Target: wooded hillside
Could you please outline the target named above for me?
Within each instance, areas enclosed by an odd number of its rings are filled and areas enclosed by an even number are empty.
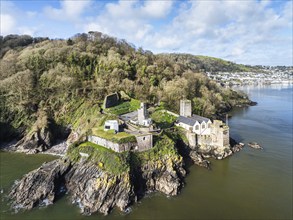
[[[218,112],[224,111],[239,103],[248,102],[247,96],[228,89],[224,89],[209,79],[201,72],[222,70],[226,71],[230,69],[240,71],[247,70],[245,66],[218,59],[184,54],[163,54],[155,55],[151,52],[138,48],[126,42],[97,32],[91,32],[87,34],[78,34],[70,39],[66,40],[59,39],[51,40],[47,38],[34,38],[26,36],[9,35],[5,37],[0,36],[1,50],[0,71],[0,139],[11,137],[11,131],[28,132],[36,122],[41,113],[46,111],[46,115],[53,124],[66,126],[74,123],[82,114],[85,119],[90,120],[94,113],[99,110],[99,105],[106,94],[118,91],[123,91],[131,97],[153,104],[159,104],[168,109],[175,111],[179,111],[179,100],[184,97],[192,100],[194,113],[206,116],[211,116]],[[8,124],[11,129],[7,129]]]

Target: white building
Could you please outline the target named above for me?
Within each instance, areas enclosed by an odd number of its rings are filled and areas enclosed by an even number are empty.
[[[146,127],[150,126],[152,122],[151,118],[149,118],[149,116],[146,105],[145,103],[141,103],[140,109],[139,107],[137,114],[138,112],[137,122],[139,125],[146,126]]]
[[[212,123],[210,119],[196,115],[192,115],[192,117],[179,116],[178,120],[177,121],[177,125],[182,127],[191,132],[195,133],[199,135],[210,135],[211,131],[211,127]]]
[[[111,130],[115,130],[117,133],[119,130],[119,125],[117,120],[107,120],[104,125],[104,131]]]

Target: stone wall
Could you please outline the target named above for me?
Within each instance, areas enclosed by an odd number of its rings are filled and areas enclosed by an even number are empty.
[[[88,141],[112,150],[117,152],[121,152],[133,150],[138,151],[144,151],[152,148],[153,146],[153,135],[151,134],[143,134],[136,136],[136,138],[137,142],[131,142],[118,144],[100,137],[90,135],[89,137],[88,135]]]
[[[138,151],[144,151],[152,148],[153,146],[153,135],[151,134],[141,134],[143,135],[136,136],[136,138],[138,146]]]
[[[112,93],[114,94],[107,95],[104,100],[104,108],[109,108],[115,106],[119,104],[120,97],[118,93]]]
[[[122,143],[122,144],[115,143],[109,140],[107,140],[103,138],[95,136],[88,136],[88,141],[89,141],[96,144],[112,150],[118,152],[122,152],[131,150],[135,150],[139,147],[137,147],[137,143],[135,142]]]
[[[194,147],[198,145],[200,146],[201,145],[217,147],[229,147],[229,127],[225,125],[222,121],[215,120],[213,124],[211,124],[210,133],[211,134],[205,135],[199,135],[190,131],[186,131],[186,136],[188,140],[191,147]]]

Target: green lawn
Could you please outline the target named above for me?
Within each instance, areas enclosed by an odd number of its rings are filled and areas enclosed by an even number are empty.
[[[119,133],[115,134],[114,130],[104,131],[102,127],[98,128],[93,128],[92,130],[92,134],[95,136],[97,136],[111,141],[116,143],[120,143],[135,142],[136,140],[135,136],[132,135],[125,132],[117,132]]]
[[[75,147],[70,147],[67,153],[71,160],[76,161],[80,160],[81,159],[80,152],[89,154],[88,160],[95,164],[100,168],[104,170],[113,174],[120,174],[124,172],[128,172],[130,168],[129,169],[128,156],[128,152],[118,153],[111,150],[90,142],[85,142]]]
[[[174,116],[166,112],[163,111],[165,110],[157,110],[159,111],[155,111],[151,116],[151,117],[153,121],[157,125],[162,129],[171,127],[177,118],[177,117]]]
[[[105,112],[112,114],[119,115],[124,114],[137,110],[140,106],[140,101],[135,99],[131,99],[130,101],[127,101],[120,104],[116,106],[109,108],[105,109]]]

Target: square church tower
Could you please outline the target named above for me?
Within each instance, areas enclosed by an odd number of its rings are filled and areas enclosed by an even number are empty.
[[[191,101],[189,100],[180,100],[180,116],[189,117],[193,116],[192,115],[192,108]]]

